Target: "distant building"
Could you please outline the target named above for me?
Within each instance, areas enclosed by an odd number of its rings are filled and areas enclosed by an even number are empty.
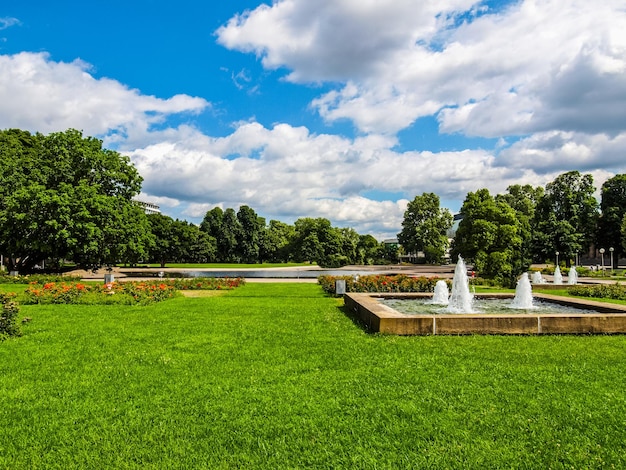
[[[138,200],[134,200],[134,202],[138,204],[139,206],[143,208],[146,214],[152,214],[161,213],[160,208],[159,206],[153,203]]]

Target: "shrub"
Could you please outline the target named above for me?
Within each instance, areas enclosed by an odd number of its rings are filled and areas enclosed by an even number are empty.
[[[10,336],[21,336],[21,329],[17,320],[17,316],[19,312],[19,305],[14,301],[15,293],[0,293],[0,303],[2,304],[2,308],[0,312],[0,340],[4,339]]]
[[[25,290],[26,303],[33,304],[122,304],[130,305],[135,304],[144,305],[172,298],[176,293],[176,288],[163,282],[152,281],[148,282],[115,282],[108,284],[60,283],[48,283],[41,285],[33,283]]]
[[[245,279],[241,278],[215,278],[199,277],[197,278],[179,278],[167,280],[166,282],[172,285],[179,290],[230,290],[245,284]]]
[[[318,282],[322,287],[324,291],[330,294],[335,294],[335,280],[346,280],[346,292],[433,292],[435,285],[439,278],[433,277],[428,278],[424,277],[411,277],[404,275],[387,276],[385,275],[368,275],[356,277],[350,276],[330,276],[327,275],[318,277]]]
[[[626,300],[626,289],[621,284],[615,283],[617,284],[601,284],[589,286],[584,286],[578,285],[568,288],[569,293],[576,296],[602,298],[617,300]]]
[[[194,279],[180,279],[145,281],[136,281],[114,282],[109,284],[72,282],[49,282],[42,284],[33,281],[25,291],[26,303],[31,304],[106,304],[145,305],[166,300],[175,296],[178,290],[230,290],[243,284],[244,280],[240,278],[198,278]]]

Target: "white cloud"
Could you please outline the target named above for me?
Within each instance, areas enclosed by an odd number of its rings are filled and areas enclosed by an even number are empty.
[[[569,132],[551,131],[536,134],[521,140],[502,150],[497,160],[497,164],[513,169],[522,169],[531,167],[539,174],[570,171],[574,168],[584,172],[602,168],[616,172],[626,172],[624,153],[626,146],[626,132],[613,136],[605,134],[588,134]]]
[[[17,18],[9,17],[0,17],[0,30],[3,30],[16,25],[20,25],[21,23]]]
[[[626,125],[626,13],[622,0],[591,2],[584,0],[523,0],[494,13],[481,9],[478,1],[402,0],[373,1],[331,0],[312,2],[306,0],[281,0],[236,17],[217,31],[219,41],[228,48],[257,53],[267,68],[286,67],[290,72],[287,79],[299,82],[337,82],[343,85],[312,102],[326,120],[350,119],[364,132],[393,133],[405,128],[418,118],[438,113],[442,131],[489,137],[527,134],[538,131],[569,130],[584,132],[621,131]]]
[[[444,199],[462,200],[467,192],[486,187],[495,192],[504,191],[509,184],[535,182],[538,176],[531,172],[513,171],[496,165],[496,157],[490,152],[479,150],[440,153],[426,152],[397,152],[392,150],[396,140],[384,136],[374,135],[353,139],[324,134],[312,134],[305,128],[279,124],[269,129],[255,122],[241,124],[234,132],[226,137],[212,138],[196,133],[177,141],[166,141],[130,152],[131,158],[144,178],[144,192],[191,203],[184,210],[188,216],[200,218],[212,207],[237,207],[247,204],[266,217],[290,222],[300,217],[326,217],[338,226],[351,226],[361,233],[374,233],[380,236],[393,236],[399,231],[407,200],[424,192],[434,192]],[[374,191],[406,195],[397,200],[376,200],[367,194]]]
[[[114,80],[106,78],[96,79],[90,72],[90,66],[79,60],[68,63],[52,61],[47,54],[23,52],[15,55],[0,55],[0,128],[13,127],[46,133],[74,128],[82,130],[87,134],[107,137],[108,142],[124,141],[128,145],[132,142],[145,145],[153,125],[161,123],[168,115],[180,113],[198,113],[208,108],[210,104],[202,98],[180,95],[165,99],[144,95]]]

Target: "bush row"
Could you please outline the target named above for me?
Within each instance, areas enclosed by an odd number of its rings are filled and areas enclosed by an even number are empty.
[[[338,280],[346,280],[346,292],[433,292],[436,282],[441,278],[433,277],[411,277],[404,275],[399,275],[389,276],[383,275],[347,276],[318,276],[318,282],[322,287],[324,291],[330,294],[335,294],[335,282]],[[447,281],[449,286],[451,281]]]
[[[601,284],[589,286],[576,285],[568,288],[569,293],[576,296],[586,297],[603,298],[617,300],[626,300],[626,290],[624,286],[617,283],[615,284]]]
[[[111,304],[134,305],[145,305],[169,299],[175,296],[178,290],[229,290],[243,284],[244,280],[239,278],[226,279],[214,278],[199,278],[195,279],[177,279],[167,280],[114,282],[109,284],[70,282],[50,282],[42,284],[35,282],[31,283],[25,291],[25,304]]]
[[[10,336],[21,336],[21,329],[17,320],[17,316],[19,312],[19,305],[14,301],[15,293],[0,293],[0,302],[2,307],[0,311],[0,341],[5,339]]]

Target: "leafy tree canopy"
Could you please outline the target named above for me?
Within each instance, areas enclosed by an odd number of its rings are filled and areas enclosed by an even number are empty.
[[[407,252],[416,253],[420,251],[424,253],[428,262],[437,263],[442,261],[448,247],[447,231],[452,227],[453,217],[449,210],[440,208],[440,198],[433,193],[424,193],[420,196],[416,196],[413,201],[409,202],[402,223],[402,230],[398,235],[398,240]]]
[[[10,270],[28,270],[43,259],[70,259],[84,265],[98,265],[142,257],[151,241],[144,212],[131,199],[140,192],[142,179],[128,157],[102,147],[102,142],[92,137],[83,137],[82,133],[73,129],[45,136],[20,130],[11,129],[0,132],[0,251],[6,254]]]

